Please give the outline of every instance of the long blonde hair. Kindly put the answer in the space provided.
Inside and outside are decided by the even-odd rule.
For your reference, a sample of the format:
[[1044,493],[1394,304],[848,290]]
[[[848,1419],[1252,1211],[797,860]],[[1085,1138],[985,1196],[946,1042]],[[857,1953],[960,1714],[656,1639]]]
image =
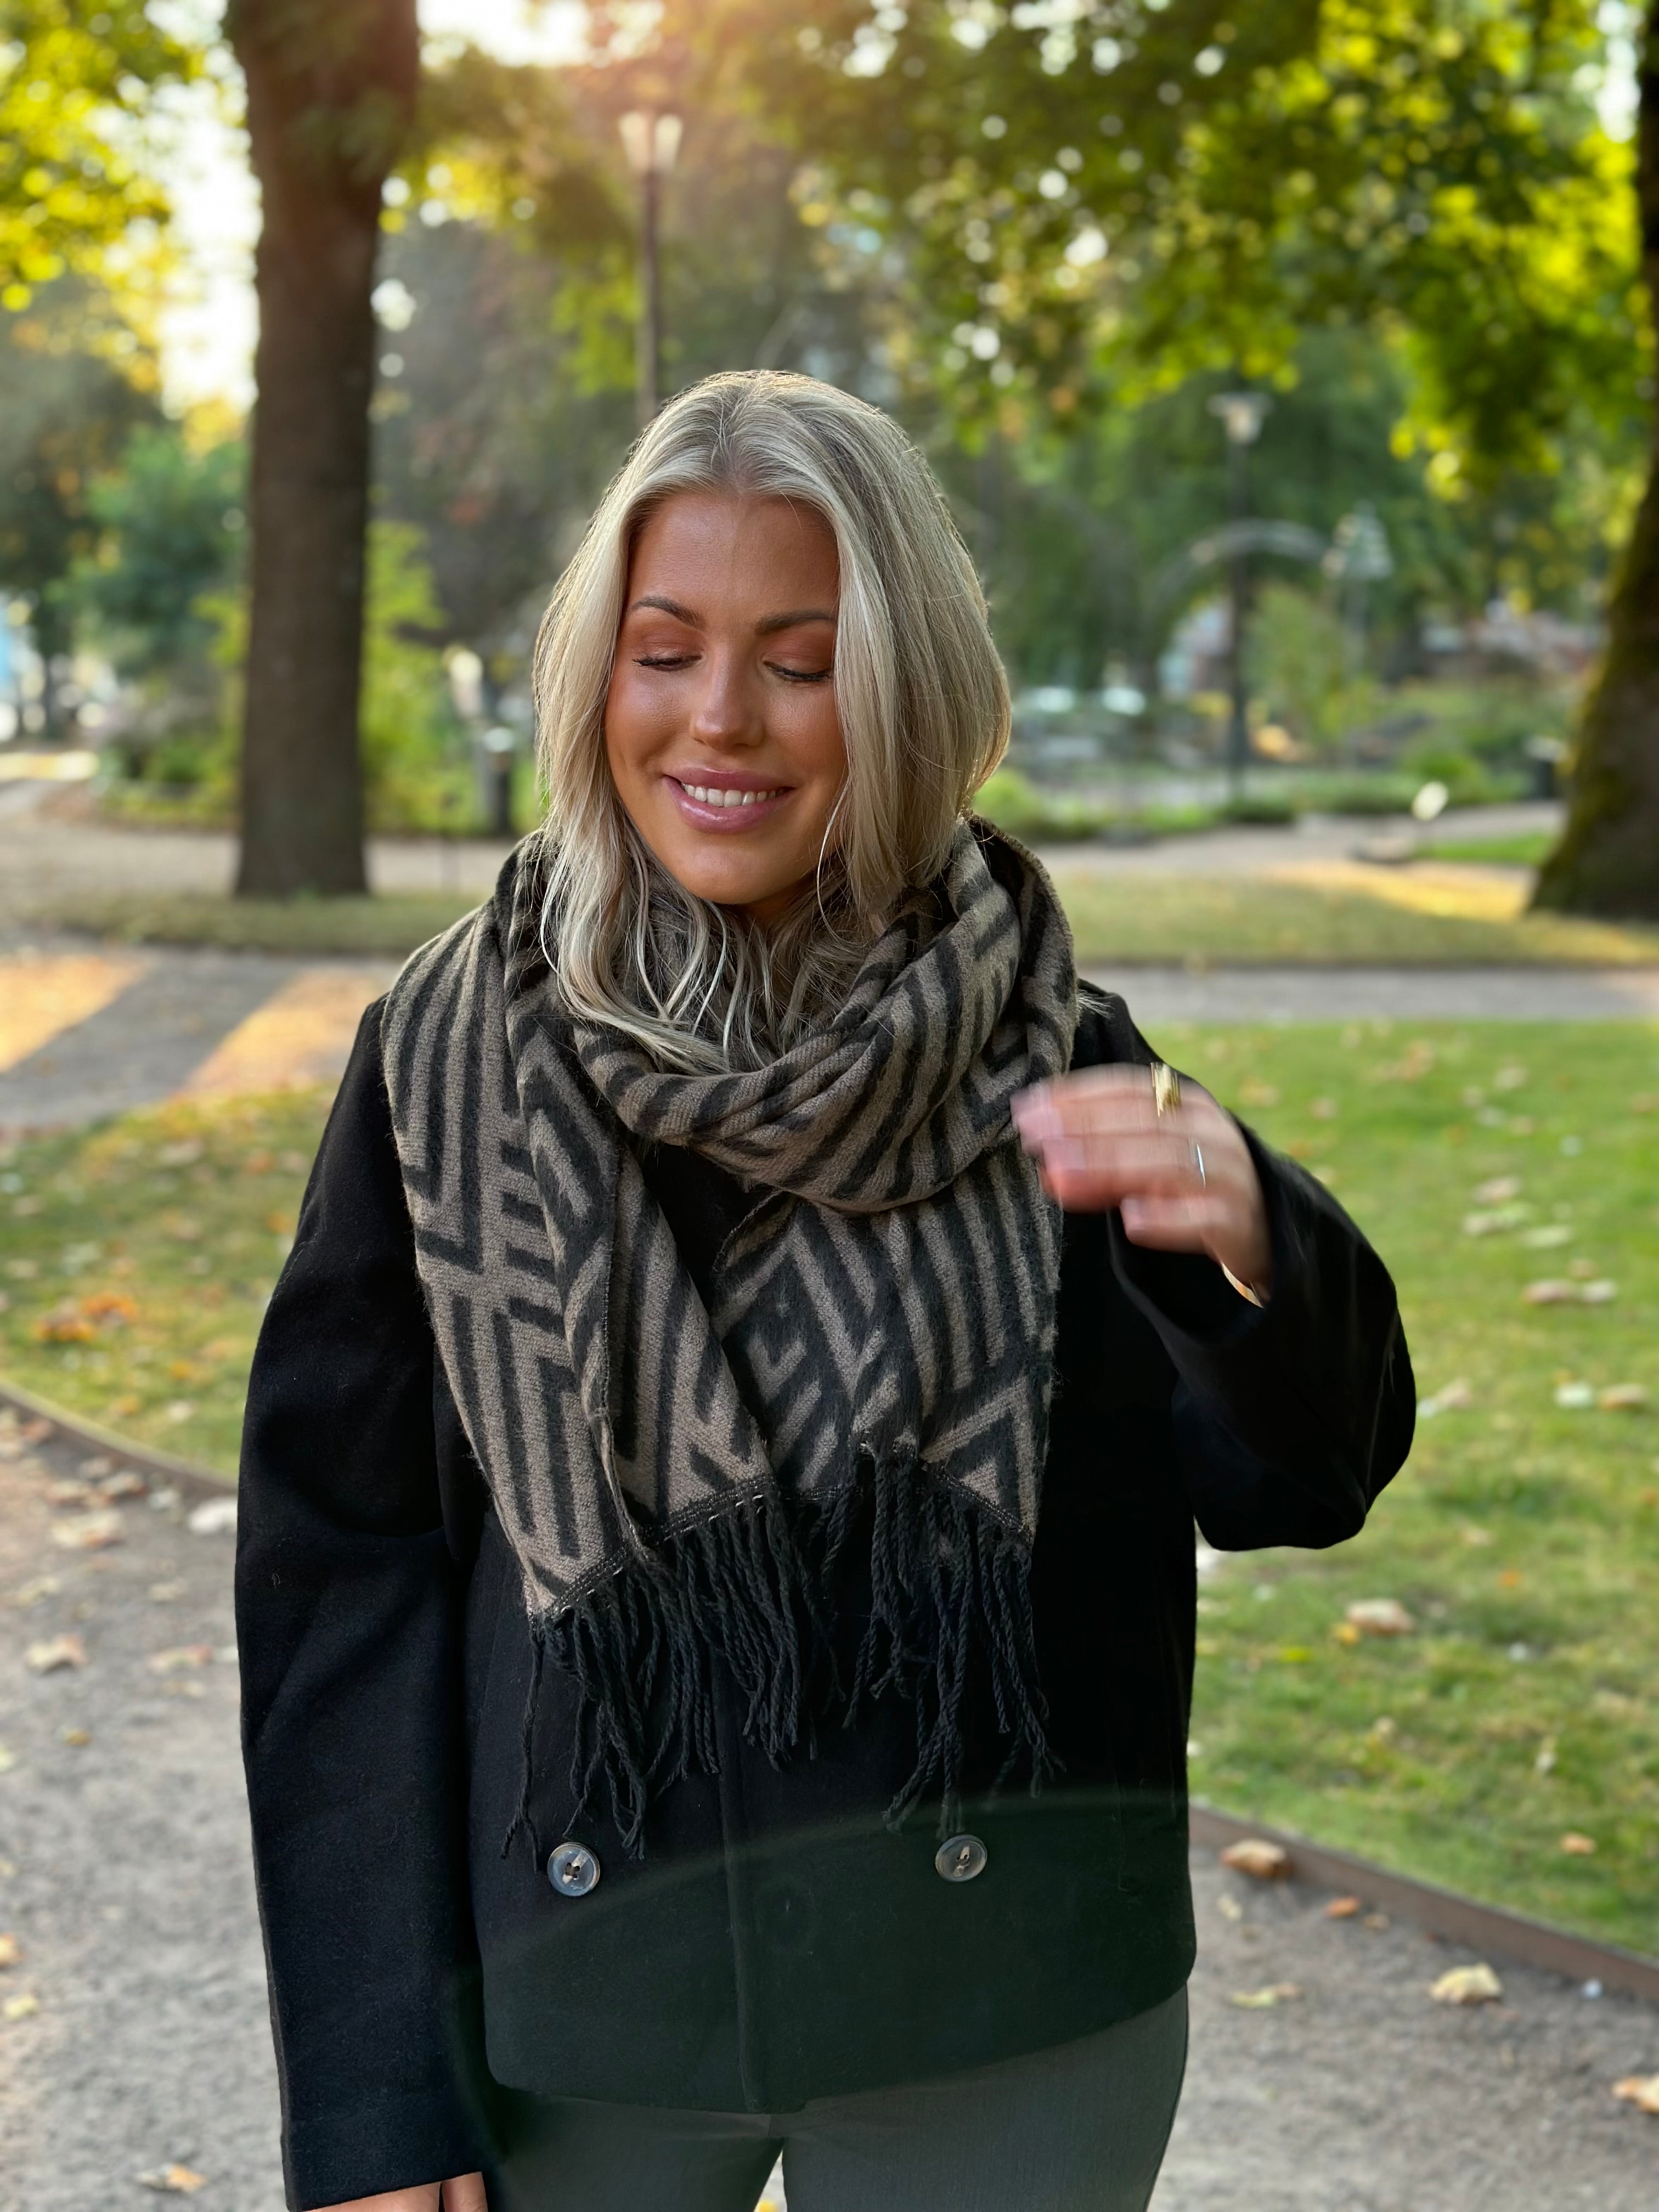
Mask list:
[[[832,386],[796,374],[757,370],[714,375],[674,398],[644,431],[606,493],[555,590],[539,631],[533,659],[539,766],[545,787],[544,941],[568,1010],[634,1036],[662,1066],[700,1070],[762,1065],[835,1009],[866,951],[906,894],[927,885],[940,871],[956,825],[1007,744],[1010,698],[973,565],[925,459],[890,416]],[[841,592],[834,682],[848,773],[812,888],[769,929],[690,894],[655,861],[619,801],[606,761],[603,726],[632,548],[647,517],[668,498],[690,489],[793,500],[818,513],[835,534]]]

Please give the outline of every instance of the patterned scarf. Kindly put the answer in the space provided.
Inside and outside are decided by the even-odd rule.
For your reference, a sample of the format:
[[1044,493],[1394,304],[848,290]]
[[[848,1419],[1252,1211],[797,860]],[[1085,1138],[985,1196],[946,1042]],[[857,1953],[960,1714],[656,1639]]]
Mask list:
[[[980,823],[960,827],[933,899],[911,902],[872,948],[838,1016],[757,1073],[665,1073],[631,1038],[567,1017],[539,945],[534,843],[509,858],[493,901],[412,957],[386,1001],[383,1032],[392,1119],[433,1328],[461,1419],[519,1563],[536,1650],[575,1675],[584,1694],[572,1784],[580,1811],[602,1782],[631,1850],[651,1799],[694,1767],[717,1771],[711,1662],[717,1653],[739,1692],[747,1738],[779,1760],[832,1712],[849,1720],[866,1697],[900,1694],[916,1709],[916,1769],[890,1808],[895,1822],[935,1783],[950,1808],[962,1760],[960,1711],[972,1669],[984,1670],[1009,1755],[1040,1777],[1047,1757],[1026,1587],[1047,1443],[1060,1224],[1010,1125],[1012,1094],[1066,1068],[1076,1022],[1076,974],[1066,921],[1040,865]],[[687,1147],[741,1178],[754,1202],[720,1250],[706,1306],[639,1164],[640,1142]],[[872,1518],[872,1601],[848,1679],[836,1658],[836,1565],[862,1498]],[[532,1686],[520,1821],[528,1822]]]

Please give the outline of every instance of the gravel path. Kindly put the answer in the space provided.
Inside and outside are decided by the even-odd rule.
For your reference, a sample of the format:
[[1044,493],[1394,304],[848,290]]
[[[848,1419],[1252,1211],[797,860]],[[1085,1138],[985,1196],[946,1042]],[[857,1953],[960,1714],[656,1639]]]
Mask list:
[[[99,2212],[150,2202],[136,2179],[179,2163],[206,2179],[192,2200],[205,2212],[277,2212],[276,2098],[237,1752],[228,1534],[191,1532],[192,1499],[160,1494],[109,1505],[122,1540],[100,1550],[63,1548],[52,1528],[77,1528],[84,1506],[51,1502],[51,1483],[108,1476],[70,1438],[36,1438],[0,1411],[0,1735],[11,1763],[0,1779],[0,1929],[17,1936],[22,1956],[0,1980],[0,2199],[31,2212]],[[1659,2069],[1659,2008],[1619,1997],[1589,2002],[1570,1984],[1500,1961],[1502,2003],[1455,2010],[1429,2001],[1429,1981],[1467,1955],[1410,1929],[1325,1917],[1326,1895],[1298,1884],[1256,1885],[1195,1856],[1200,1948],[1188,2083],[1154,2212],[1656,2212],[1659,2124],[1610,2095],[1616,2077]],[[67,1634],[82,1639],[87,1663],[32,1672],[27,1649]],[[1232,1998],[1288,1982],[1302,1992],[1263,2008],[1240,2008]]]

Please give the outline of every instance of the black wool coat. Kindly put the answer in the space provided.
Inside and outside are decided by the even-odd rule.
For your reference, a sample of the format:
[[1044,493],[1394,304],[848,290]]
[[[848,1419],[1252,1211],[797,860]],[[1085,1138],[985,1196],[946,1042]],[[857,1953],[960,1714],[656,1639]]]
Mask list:
[[[532,1648],[515,1565],[463,1433],[427,1321],[391,1127],[375,1006],[364,1018],[261,1335],[251,1378],[242,1465],[237,1588],[246,1758],[293,2206],[312,2207],[487,2166],[517,2098],[560,2096],[727,2111],[785,2112],[815,2098],[934,2077],[1082,2037],[1163,2001],[1188,1976],[1195,1948],[1187,1869],[1185,1750],[1194,1656],[1194,1522],[1212,1547],[1328,1546],[1352,1535],[1410,1446],[1415,1392],[1390,1277],[1358,1231],[1314,1178],[1250,1138],[1271,1219],[1273,1295],[1264,1310],[1243,1301],[1209,1261],[1133,1247],[1115,1214],[1069,1216],[1065,1228],[1052,1432],[1030,1584],[1058,1775],[1035,1796],[1017,1784],[997,1793],[994,1713],[969,1712],[963,1828],[985,1845],[985,1869],[967,1882],[940,1878],[935,1804],[890,1832],[882,1815],[914,1763],[914,1715],[890,1699],[775,1769],[744,1740],[734,1695],[720,1705],[718,1775],[691,1774],[653,1807],[637,1860],[602,1814],[574,1821],[568,1769],[577,1709],[569,1681],[547,1668],[528,1746],[538,1860],[523,1830],[503,1851],[520,1790]],[[697,1156],[662,1146],[644,1164],[699,1285],[746,1200],[738,1184]],[[1073,1066],[1152,1059],[1120,1000],[1086,992]],[[556,1891],[545,1857],[568,1839],[597,1862],[601,1878],[582,1895]],[[843,1606],[850,1636],[861,1626],[856,1581]]]

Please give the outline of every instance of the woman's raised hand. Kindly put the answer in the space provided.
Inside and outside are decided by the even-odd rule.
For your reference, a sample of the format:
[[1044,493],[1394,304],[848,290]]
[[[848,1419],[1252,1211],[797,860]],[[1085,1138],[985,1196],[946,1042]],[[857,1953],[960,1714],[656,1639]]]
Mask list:
[[488,2212],[487,2199],[482,2173],[477,2172],[437,2183],[421,2185],[378,2194],[324,2209],[322,2212]]
[[1046,1190],[1069,1211],[1120,1210],[1126,1236],[1138,1244],[1172,1250],[1206,1253],[1264,1300],[1271,1289],[1271,1241],[1262,1188],[1249,1151],[1236,1123],[1207,1092],[1188,1081],[1179,1085],[1179,1101],[1159,1111],[1150,1070],[1114,1065],[1080,1072],[1023,1091],[1013,1100],[1013,1120],[1022,1141],[1038,1163]]

